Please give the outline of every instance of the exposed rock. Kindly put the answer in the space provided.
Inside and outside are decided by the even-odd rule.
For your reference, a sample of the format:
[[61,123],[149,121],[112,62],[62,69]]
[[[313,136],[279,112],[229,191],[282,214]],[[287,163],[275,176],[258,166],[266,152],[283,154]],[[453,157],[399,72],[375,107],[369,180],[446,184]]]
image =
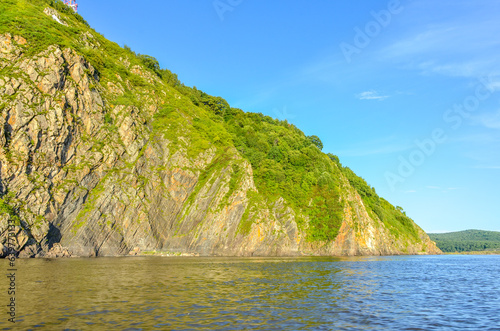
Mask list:
[[21,54],[22,50],[22,46],[26,45],[26,40],[19,36],[14,36],[14,39],[11,34],[7,33],[3,35],[0,34],[0,59],[5,60],[0,62],[0,69],[1,69],[8,65],[9,61],[13,61],[19,58]]
[[141,251],[139,247],[135,247],[134,249],[129,252],[129,255],[136,255],[140,254]]
[[41,254],[41,257],[48,258],[53,258],[68,257],[72,257],[72,255],[68,250],[57,243],[55,243],[52,247],[47,253]]
[[89,31],[86,31],[81,34],[81,42],[84,46],[89,47],[95,49],[99,48],[101,45]]
[[[440,253],[422,230],[418,228],[420,239],[396,238],[378,219],[370,217],[357,191],[342,177],[346,202],[343,223],[335,242],[309,242],[306,233],[308,218],[295,212],[282,197],[268,205],[251,205],[250,195],[258,195],[250,163],[233,147],[222,151],[211,145],[193,156],[188,135],[178,135],[179,147],[170,139],[152,130],[152,118],[161,106],[177,100],[182,101],[185,97],[172,90],[150,71],[139,65],[131,65],[129,59],[122,59],[123,65],[131,70],[128,76],[115,74],[115,80],[102,81],[96,69],[78,51],[52,46],[29,58],[23,54],[23,48],[30,46],[30,40],[7,34],[0,36],[0,68],[7,68],[11,74],[0,75],[0,172],[0,194],[9,211],[0,218],[0,250],[4,256],[8,237],[7,222],[17,218],[15,250],[21,257],[54,257],[136,255],[149,251],[163,252],[167,255],[199,255],[278,256],[312,254],[317,255],[364,255]],[[100,45],[90,32],[85,32],[80,42],[96,50]],[[241,169],[235,187],[230,189],[234,163]],[[135,103],[109,101],[131,94],[137,99]],[[135,76],[156,87],[152,90],[132,82]],[[44,12],[64,24],[54,9],[48,7]],[[245,231],[243,225],[247,218],[253,220]],[[297,218],[305,219],[303,227],[298,225]],[[206,179],[201,175],[213,168]],[[194,119],[188,115],[184,115],[188,122]]]
[[65,25],[63,26],[68,26],[68,24],[62,20],[61,19],[58,12],[55,9],[48,7],[46,9],[45,7],[44,13],[49,16],[54,20],[60,24]]

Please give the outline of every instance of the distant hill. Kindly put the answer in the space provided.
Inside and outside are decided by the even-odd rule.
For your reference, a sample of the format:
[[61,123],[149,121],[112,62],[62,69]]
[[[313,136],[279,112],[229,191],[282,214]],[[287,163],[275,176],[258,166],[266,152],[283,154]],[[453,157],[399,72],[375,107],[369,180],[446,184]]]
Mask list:
[[445,233],[430,233],[428,234],[431,240],[435,241],[438,247],[444,252],[458,252],[477,251],[500,250],[500,232],[494,231],[471,230]]

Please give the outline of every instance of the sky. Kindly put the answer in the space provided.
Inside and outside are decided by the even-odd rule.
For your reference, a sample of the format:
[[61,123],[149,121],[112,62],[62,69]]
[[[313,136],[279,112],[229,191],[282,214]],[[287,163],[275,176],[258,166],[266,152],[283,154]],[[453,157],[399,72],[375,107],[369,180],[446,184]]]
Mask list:
[[342,164],[349,167],[376,189],[377,193],[395,205],[402,206],[408,215],[427,232],[441,232],[477,229],[500,231],[500,51],[500,2],[492,0],[450,1],[419,0],[411,1],[340,0],[336,1],[278,0],[201,0],[123,1],[78,0],[80,13],[94,29],[121,46],[126,45],[136,52],[153,56],[159,60],[161,67],[175,72],[183,83],[227,100],[231,106],[289,121],[309,135],[318,135],[324,144],[323,152],[337,154]]

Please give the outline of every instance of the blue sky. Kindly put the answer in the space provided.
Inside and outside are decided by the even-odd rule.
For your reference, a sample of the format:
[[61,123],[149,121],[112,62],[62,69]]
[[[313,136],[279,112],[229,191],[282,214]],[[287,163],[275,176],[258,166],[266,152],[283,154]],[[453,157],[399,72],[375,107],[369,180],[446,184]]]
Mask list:
[[127,44],[136,52],[157,57],[161,66],[175,72],[184,83],[225,99],[233,106],[248,111],[259,112],[294,123],[308,135],[317,134],[324,143],[324,151],[338,155],[341,161],[374,186],[379,194],[395,205],[399,205],[427,232],[457,231],[471,228],[500,231],[500,22],[500,1],[471,1],[367,1],[215,0],[115,1],[79,0],[79,12],[99,33],[121,45]]

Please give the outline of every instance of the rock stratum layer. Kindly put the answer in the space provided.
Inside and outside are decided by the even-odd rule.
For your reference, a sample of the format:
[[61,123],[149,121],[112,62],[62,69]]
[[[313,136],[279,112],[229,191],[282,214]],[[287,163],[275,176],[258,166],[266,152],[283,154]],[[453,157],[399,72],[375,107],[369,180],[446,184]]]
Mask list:
[[[2,256],[9,253],[9,246],[19,257],[98,256],[114,256],[149,251],[229,256],[362,255],[414,254],[435,254],[441,252],[421,229],[393,206],[384,207],[396,216],[368,205],[372,199],[355,187],[340,164],[330,159],[313,145],[296,149],[320,159],[328,168],[323,173],[338,190],[335,200],[339,222],[326,226],[315,218],[319,214],[307,211],[314,205],[328,214],[328,205],[313,199],[288,201],[284,183],[272,194],[268,194],[263,181],[256,179],[254,160],[247,157],[230,126],[235,124],[211,110],[225,103],[214,97],[202,105],[184,92],[172,78],[151,65],[151,58],[137,55],[110,42],[87,26],[81,18],[57,6],[50,8],[48,3],[19,0],[2,4],[2,15],[24,15],[26,22],[47,26],[46,32],[30,32],[27,25],[3,24],[0,36],[0,246]],[[303,190],[322,187],[320,180],[298,181]],[[290,125],[266,117],[266,121],[282,130],[289,130]],[[279,138],[272,138],[269,154],[282,143]],[[324,236],[316,235],[322,227],[328,230]],[[300,139],[307,140],[300,131],[294,130]],[[282,178],[271,181],[282,182],[290,179]],[[238,111],[240,118],[248,114]]]

